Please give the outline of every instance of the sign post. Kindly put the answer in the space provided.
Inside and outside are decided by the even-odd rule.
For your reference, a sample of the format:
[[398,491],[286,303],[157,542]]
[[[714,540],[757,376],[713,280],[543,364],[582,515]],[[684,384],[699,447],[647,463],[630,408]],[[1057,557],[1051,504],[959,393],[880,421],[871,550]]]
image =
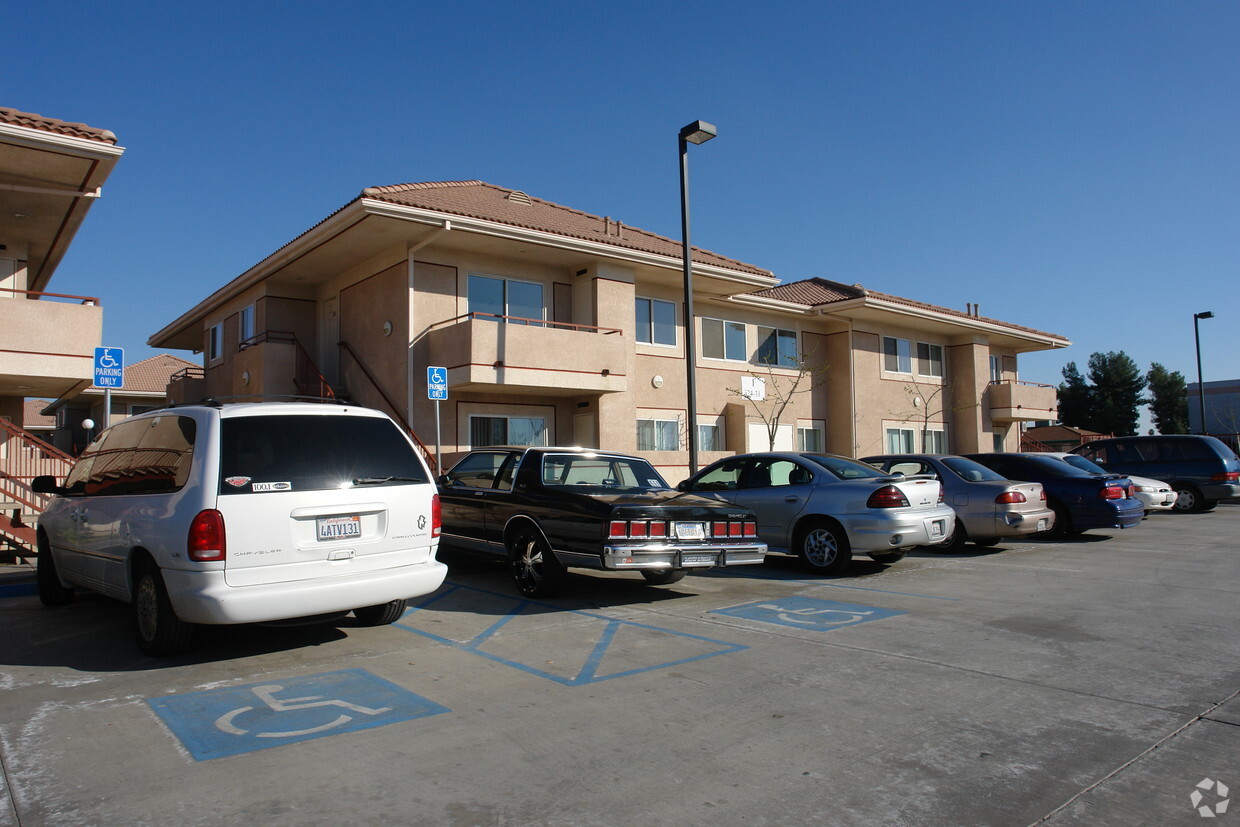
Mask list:
[[442,474],[440,424],[440,401],[448,399],[447,374],[446,368],[441,366],[427,366],[427,397],[435,402],[436,448],[436,460],[437,468]]
[[124,388],[124,348],[110,347],[95,347],[94,352],[94,386],[104,389],[104,410],[102,420],[102,428],[106,429],[110,426],[111,388]]

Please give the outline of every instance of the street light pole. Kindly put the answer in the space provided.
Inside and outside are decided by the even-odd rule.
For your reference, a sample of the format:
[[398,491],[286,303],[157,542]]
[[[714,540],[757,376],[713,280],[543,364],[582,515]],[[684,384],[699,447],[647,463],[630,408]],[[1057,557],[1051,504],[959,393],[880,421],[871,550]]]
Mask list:
[[691,259],[688,181],[688,143],[701,144],[715,137],[718,133],[714,125],[700,121],[696,121],[682,128],[679,133],[679,142],[683,272],[684,290],[684,314],[687,399],[686,415],[689,457],[689,475],[695,474],[698,469],[698,433],[696,419],[696,356]]
[[1199,320],[1213,318],[1214,314],[1209,311],[1194,313],[1194,332],[1199,392],[1199,410],[1200,416],[1199,433],[1203,434],[1207,433],[1205,416],[1204,387],[1202,376],[1201,349],[1199,335]]

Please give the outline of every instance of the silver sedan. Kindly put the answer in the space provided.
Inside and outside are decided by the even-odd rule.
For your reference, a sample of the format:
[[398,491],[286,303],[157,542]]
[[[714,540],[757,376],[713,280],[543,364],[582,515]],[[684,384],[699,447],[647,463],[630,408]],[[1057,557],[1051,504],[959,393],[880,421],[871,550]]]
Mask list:
[[936,480],[885,474],[852,458],[818,453],[772,452],[739,455],[718,461],[679,485],[678,489],[712,497],[747,508],[757,515],[759,538],[771,552],[797,555],[809,570],[823,574],[839,574],[847,568],[856,550],[883,564],[900,560],[911,547],[939,543],[953,534],[955,512],[942,502],[942,488]]
[[979,546],[992,546],[1003,538],[1049,530],[1054,524],[1054,512],[1049,508],[1043,487],[1040,483],[1012,481],[972,460],[960,456],[927,454],[873,455],[862,460],[888,472],[910,475],[931,474],[943,484],[946,502],[955,509],[957,516],[957,529],[947,542],[937,547],[941,550],[957,550],[968,540]]

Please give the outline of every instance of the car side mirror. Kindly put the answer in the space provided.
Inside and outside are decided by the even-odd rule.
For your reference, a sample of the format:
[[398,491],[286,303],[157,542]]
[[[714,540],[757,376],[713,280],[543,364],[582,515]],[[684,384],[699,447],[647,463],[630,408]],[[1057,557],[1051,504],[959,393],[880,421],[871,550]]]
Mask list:
[[57,494],[62,493],[62,489],[57,485],[55,476],[47,475],[35,476],[31,483],[31,490],[36,493],[45,494]]
[[681,480],[675,487],[676,490],[683,492],[687,492],[691,490],[690,482],[687,480]]

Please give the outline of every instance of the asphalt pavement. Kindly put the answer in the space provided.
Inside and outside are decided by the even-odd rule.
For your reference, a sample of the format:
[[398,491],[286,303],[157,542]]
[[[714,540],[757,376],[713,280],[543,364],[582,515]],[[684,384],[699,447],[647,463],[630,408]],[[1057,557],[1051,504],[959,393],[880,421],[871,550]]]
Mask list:
[[573,573],[563,598],[531,602],[519,598],[499,563],[452,555],[448,582],[390,627],[208,628],[194,653],[165,661],[144,657],[132,640],[127,606],[92,595],[49,610],[34,597],[29,569],[0,569],[0,825],[164,825],[395,823],[419,825],[1073,825],[1240,824],[1240,761],[1240,504],[1199,515],[1155,515],[1129,531],[1095,531],[1064,541],[1026,540],[950,554],[919,550],[890,567],[862,561],[846,576],[822,579],[802,572],[791,558],[772,558],[763,566],[693,575],[670,587],[650,587],[636,574]]

